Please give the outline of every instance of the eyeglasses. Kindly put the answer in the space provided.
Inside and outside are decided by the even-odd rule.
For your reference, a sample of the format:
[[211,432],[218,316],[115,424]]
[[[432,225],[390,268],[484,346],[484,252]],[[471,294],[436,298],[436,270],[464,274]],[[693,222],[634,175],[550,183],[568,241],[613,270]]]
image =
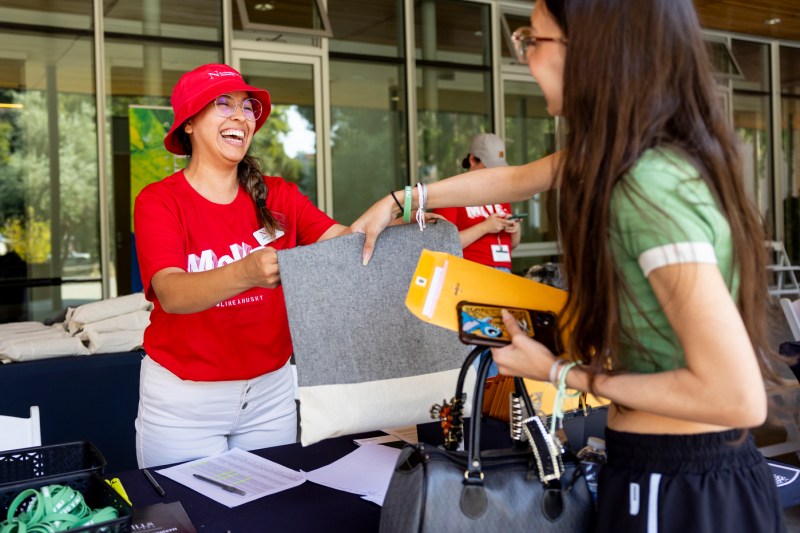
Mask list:
[[555,42],[567,45],[567,39],[550,37],[534,37],[532,28],[528,27],[521,27],[514,31],[511,37],[517,59],[521,63],[527,63],[527,56],[528,50],[535,47],[537,42]]
[[245,119],[249,121],[256,121],[262,114],[263,107],[260,101],[254,98],[247,98],[240,102],[230,95],[225,94],[217,97],[214,101],[216,111],[219,116],[228,118],[236,114],[238,108],[241,107]]

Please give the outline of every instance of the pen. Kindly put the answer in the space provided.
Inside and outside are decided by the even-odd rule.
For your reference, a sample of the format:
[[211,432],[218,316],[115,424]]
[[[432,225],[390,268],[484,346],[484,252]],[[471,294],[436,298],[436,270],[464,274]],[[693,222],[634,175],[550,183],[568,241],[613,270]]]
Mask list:
[[196,473],[192,476],[201,480],[216,486],[228,492],[234,493],[242,496],[247,495],[245,491],[241,489],[204,476]]
[[152,486],[153,486],[157,493],[161,496],[165,496],[165,492],[163,488],[159,484],[152,475],[147,469],[143,469],[143,472]]

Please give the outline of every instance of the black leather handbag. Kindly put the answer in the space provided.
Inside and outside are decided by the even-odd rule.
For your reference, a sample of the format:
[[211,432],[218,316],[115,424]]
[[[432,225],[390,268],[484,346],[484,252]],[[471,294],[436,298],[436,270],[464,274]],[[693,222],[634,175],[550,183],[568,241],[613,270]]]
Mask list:
[[[523,420],[522,431],[528,439],[518,439],[519,444],[508,449],[481,451],[480,440],[481,427],[480,420],[484,384],[492,359],[486,356],[479,367],[472,404],[472,419],[465,451],[449,450],[423,443],[405,446],[398,459],[382,507],[380,533],[437,532],[477,532],[500,531],[504,533],[521,532],[582,532],[591,530],[594,519],[593,505],[586,481],[576,460],[563,458],[560,444],[551,438],[540,418],[535,415]],[[463,399],[463,377],[478,353],[477,349],[465,362],[457,387],[455,399]],[[522,379],[517,379],[517,398],[525,402],[526,413],[534,413]]]

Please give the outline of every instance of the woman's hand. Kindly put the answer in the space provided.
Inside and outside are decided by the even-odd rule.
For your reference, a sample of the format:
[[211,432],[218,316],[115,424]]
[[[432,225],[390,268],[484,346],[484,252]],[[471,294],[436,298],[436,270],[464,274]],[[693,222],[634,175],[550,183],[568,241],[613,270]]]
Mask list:
[[373,253],[376,241],[381,232],[394,221],[395,217],[394,209],[396,206],[393,200],[387,196],[377,202],[356,220],[350,227],[353,233],[361,233],[365,235],[365,241],[362,253],[362,264],[366,266],[371,258]]
[[512,339],[512,343],[502,348],[491,348],[493,358],[501,374],[523,377],[548,382],[550,370],[556,358],[544,345],[525,335],[512,315],[505,310],[502,310],[503,321]]
[[241,260],[243,268],[243,276],[248,286],[251,287],[276,288],[280,283],[280,276],[276,249],[269,247],[252,252]]
[[506,226],[504,230],[505,232],[510,234],[514,234],[519,232],[521,227],[519,221],[516,219],[512,219],[506,218]]
[[[403,224],[403,219],[396,216],[395,209],[396,205],[390,196],[378,201],[350,226],[351,233],[363,233],[365,237],[365,242],[362,253],[362,263],[365,267],[371,259],[378,236],[386,227]],[[426,223],[436,223],[440,220],[447,220],[443,216],[425,211],[424,218]],[[416,210],[413,210],[410,224],[416,224]]]
[[513,221],[507,219],[505,214],[494,213],[481,223],[484,234],[496,234],[502,231],[508,231],[506,230],[513,225]]

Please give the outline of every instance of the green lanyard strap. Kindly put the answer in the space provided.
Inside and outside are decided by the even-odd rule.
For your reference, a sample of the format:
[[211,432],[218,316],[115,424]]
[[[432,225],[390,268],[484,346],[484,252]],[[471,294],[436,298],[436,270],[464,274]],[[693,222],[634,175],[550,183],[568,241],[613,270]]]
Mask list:
[[26,489],[19,493],[10,504],[5,521],[0,522],[0,533],[54,533],[76,529],[116,519],[119,515],[115,508],[109,506],[94,511],[86,504],[80,492],[64,485],[50,485],[41,488],[41,491]]

